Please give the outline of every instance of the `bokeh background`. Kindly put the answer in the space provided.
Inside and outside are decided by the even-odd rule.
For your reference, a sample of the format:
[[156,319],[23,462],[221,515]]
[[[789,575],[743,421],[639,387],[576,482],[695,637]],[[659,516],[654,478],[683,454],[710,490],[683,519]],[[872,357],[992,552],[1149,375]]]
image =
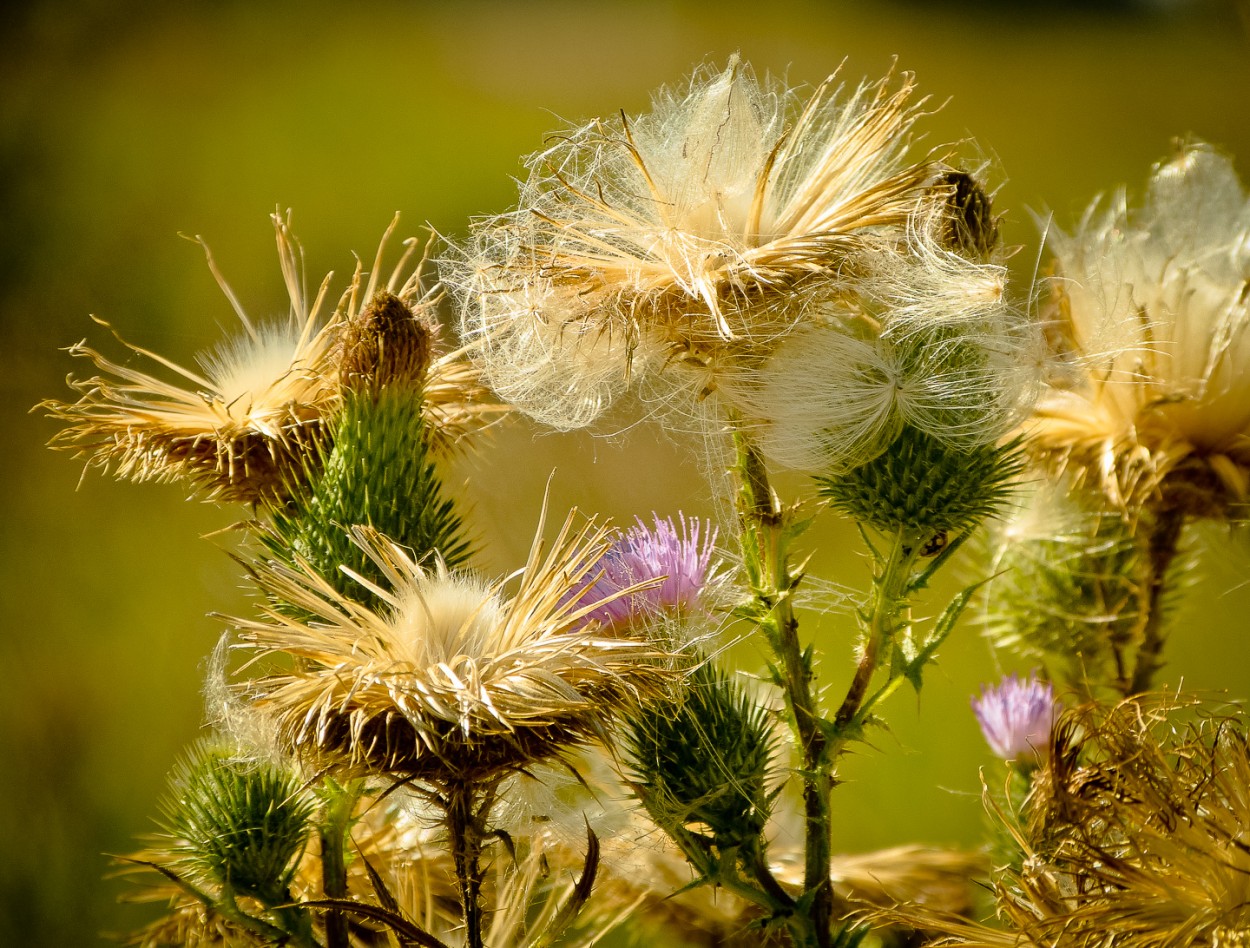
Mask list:
[[[845,77],[880,76],[896,56],[943,109],[921,124],[930,142],[971,137],[967,153],[991,160],[1007,242],[1023,246],[1012,262],[1025,299],[1039,252],[1032,214],[1050,210],[1066,225],[1094,195],[1124,182],[1139,191],[1151,164],[1168,154],[1173,136],[1196,135],[1223,147],[1250,174],[1250,16],[1244,3],[746,2],[531,3],[271,2],[156,3],[130,0],[10,4],[0,35],[0,341],[3,441],[0,464],[0,946],[86,946],[134,925],[145,913],[116,902],[126,885],[106,878],[109,853],[126,852],[151,823],[169,764],[200,727],[202,665],[223,627],[207,614],[245,609],[240,573],[218,535],[242,514],[187,501],[178,487],[114,483],[41,446],[56,429],[31,406],[44,397],[68,397],[64,376],[87,369],[57,349],[84,338],[119,355],[90,313],[111,321],[129,340],[185,361],[234,321],[196,246],[177,235],[203,235],[249,313],[266,317],[286,310],[268,213],[292,207],[311,275],[351,273],[354,253],[369,258],[394,211],[412,234],[428,222],[445,236],[463,235],[469,217],[510,207],[521,160],[565,121],[646,108],[650,90],[737,51],[760,72],[785,73],[793,83],[816,83],[846,58]],[[999,665],[971,627],[953,638],[919,700],[900,693],[888,710],[893,731],[849,761],[837,796],[837,847],[851,852],[910,840],[975,846],[981,826],[978,769],[987,762],[967,701]],[[487,570],[498,573],[521,563],[551,471],[552,503],[628,519],[653,510],[708,514],[713,507],[688,445],[644,425],[619,438],[544,434],[519,421],[498,429],[474,459],[447,474],[467,502]],[[1238,543],[1216,535],[1171,649],[1167,680],[1250,697],[1248,558]],[[863,586],[867,569],[853,533],[830,517],[812,532],[813,572],[851,589]],[[852,622],[832,591],[828,616],[804,620],[821,647],[823,679],[835,688],[848,677]],[[748,644],[737,652],[748,667],[759,658]]]

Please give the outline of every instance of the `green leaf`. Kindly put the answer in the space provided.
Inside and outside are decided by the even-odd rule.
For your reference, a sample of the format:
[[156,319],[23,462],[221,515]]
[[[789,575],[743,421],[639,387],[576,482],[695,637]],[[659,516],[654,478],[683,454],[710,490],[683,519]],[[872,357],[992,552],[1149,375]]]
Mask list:
[[984,586],[986,581],[981,581],[967,587],[956,595],[946,607],[935,622],[933,631],[915,657],[909,662],[904,674],[917,693],[921,691],[923,667],[932,661],[937,649],[947,638],[953,630],[958,620],[977,591]]

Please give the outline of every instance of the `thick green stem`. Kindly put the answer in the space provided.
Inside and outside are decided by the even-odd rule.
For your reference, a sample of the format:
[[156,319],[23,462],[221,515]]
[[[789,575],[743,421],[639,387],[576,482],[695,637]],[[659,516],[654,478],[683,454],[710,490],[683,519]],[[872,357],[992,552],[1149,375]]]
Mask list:
[[1167,589],[1168,574],[1178,550],[1185,523],[1185,513],[1175,507],[1159,511],[1150,525],[1147,549],[1149,575],[1145,599],[1145,616],[1142,641],[1137,651],[1134,671],[1127,694],[1132,695],[1148,691],[1152,686],[1155,673],[1163,666],[1161,654],[1165,641],[1162,601]]
[[[328,785],[323,817],[318,828],[321,856],[323,894],[328,899],[346,899],[348,895],[348,883],[346,863],[346,842],[357,795],[355,790],[334,785]],[[349,920],[346,914],[336,909],[330,909],[324,914],[326,948],[349,948]]]
[[789,527],[783,509],[771,489],[764,460],[745,434],[736,431],[743,557],[756,600],[759,625],[773,650],[784,698],[801,752],[805,829],[804,889],[812,909],[806,938],[795,932],[796,941],[824,948],[832,943],[833,895],[830,877],[831,850],[830,797],[833,784],[827,742],[816,703],[810,657],[800,646],[797,620],[793,613],[792,595],[799,578],[791,569],[787,549]]
[[311,919],[306,910],[293,903],[288,890],[279,907],[269,909],[267,913],[275,924],[271,924],[246,913],[238,905],[233,890],[226,886],[217,900],[207,903],[224,917],[242,929],[257,934],[266,941],[294,946],[298,948],[322,948],[313,934]]

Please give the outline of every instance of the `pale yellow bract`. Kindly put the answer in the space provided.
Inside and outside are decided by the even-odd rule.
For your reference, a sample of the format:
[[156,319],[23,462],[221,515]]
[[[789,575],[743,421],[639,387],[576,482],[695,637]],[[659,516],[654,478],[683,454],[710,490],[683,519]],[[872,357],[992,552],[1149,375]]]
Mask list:
[[331,276],[327,275],[311,300],[304,290],[300,248],[291,234],[289,216],[273,216],[281,267],[291,306],[287,320],[258,326],[247,315],[205,249],[211,271],[242,322],[243,332],[200,358],[200,372],[181,366],[158,354],[122,341],[128,349],[169,371],[171,380],[109,359],[82,343],[69,348],[70,354],[90,359],[102,374],[70,383],[82,395],[75,403],[44,402],[52,417],[68,424],[50,443],[86,458],[89,465],[113,470],[119,477],[140,481],[188,480],[213,500],[254,500],[271,492],[282,470],[318,436],[322,420],[337,398],[332,362],[336,329],[325,305]]

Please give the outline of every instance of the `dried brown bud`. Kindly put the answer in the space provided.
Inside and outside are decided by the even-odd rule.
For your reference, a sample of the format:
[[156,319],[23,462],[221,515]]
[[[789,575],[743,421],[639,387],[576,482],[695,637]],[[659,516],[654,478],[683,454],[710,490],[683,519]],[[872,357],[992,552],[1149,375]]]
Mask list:
[[993,215],[991,198],[977,180],[971,175],[962,171],[953,170],[942,174],[934,188],[945,191],[947,208],[939,238],[944,246],[962,255],[983,259],[988,258],[998,241],[999,235],[997,218]]
[[423,382],[431,361],[432,332],[399,297],[385,291],[379,291],[363,311],[346,325],[342,335],[339,373],[342,386],[346,389],[366,389],[374,391],[392,384],[407,384],[418,386]]

